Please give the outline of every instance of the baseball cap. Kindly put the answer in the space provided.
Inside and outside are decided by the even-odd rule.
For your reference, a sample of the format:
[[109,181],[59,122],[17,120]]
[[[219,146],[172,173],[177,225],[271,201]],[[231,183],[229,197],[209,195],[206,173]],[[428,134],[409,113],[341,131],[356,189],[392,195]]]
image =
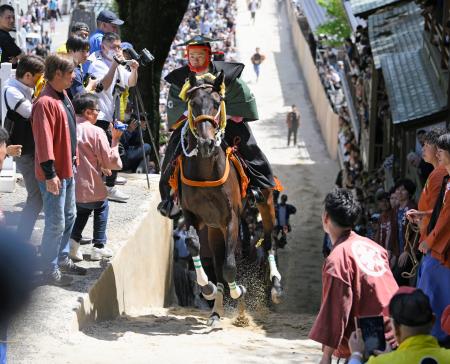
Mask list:
[[98,15],[97,17],[97,21],[100,21],[106,23],[110,23],[116,25],[120,25],[124,24],[124,21],[118,18],[118,16],[113,12],[109,10],[102,10]]
[[121,48],[124,50],[129,49],[131,48],[132,50],[133,46],[131,43],[127,42],[122,42],[121,44]]
[[411,327],[423,326],[432,322],[433,314],[428,296],[420,289],[417,289],[413,287],[401,286],[392,298],[389,304],[389,313],[396,323]]

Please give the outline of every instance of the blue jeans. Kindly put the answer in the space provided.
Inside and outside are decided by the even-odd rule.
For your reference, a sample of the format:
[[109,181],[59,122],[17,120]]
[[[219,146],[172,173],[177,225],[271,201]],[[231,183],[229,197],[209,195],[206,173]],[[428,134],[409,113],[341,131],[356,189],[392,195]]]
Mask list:
[[25,242],[29,241],[33,231],[35,224],[40,212],[42,211],[43,203],[38,182],[35,176],[35,159],[34,155],[23,155],[23,156],[15,158],[16,163],[19,170],[22,174],[27,192],[27,200],[21,214],[20,220],[17,227],[17,233],[21,240]]
[[260,64],[253,64],[255,75],[256,73],[257,78],[259,78],[260,72]]
[[78,242],[82,239],[82,233],[87,223],[92,211],[94,211],[94,223],[93,244],[105,244],[107,240],[106,234],[107,220],[108,222],[109,204],[107,199],[103,201],[94,202],[90,203],[76,203],[77,215],[73,229],[71,234],[71,238]]
[[41,248],[42,264],[44,271],[53,270],[57,268],[59,260],[63,260],[69,253],[69,239],[75,220],[76,213],[75,200],[75,182],[73,177],[61,180],[61,186],[59,195],[55,195],[47,191],[45,182],[38,181],[43,201],[43,205],[45,216],[45,226],[42,238]]
[[[123,170],[131,170],[135,171],[143,159],[143,155],[142,146],[129,146],[126,151],[126,155],[125,156],[122,160],[123,164]],[[145,143],[144,142],[144,146],[145,154],[149,155],[151,148],[150,144]]]

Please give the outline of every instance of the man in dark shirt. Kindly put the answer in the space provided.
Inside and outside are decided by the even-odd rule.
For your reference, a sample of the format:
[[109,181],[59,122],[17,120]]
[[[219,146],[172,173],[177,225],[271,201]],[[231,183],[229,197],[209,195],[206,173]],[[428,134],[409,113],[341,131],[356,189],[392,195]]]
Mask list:
[[300,125],[300,115],[295,104],[292,107],[291,111],[287,114],[286,122],[288,127],[288,135],[287,146],[289,146],[290,145],[291,135],[293,135],[294,143],[295,147],[297,144],[297,135],[298,129]]
[[85,89],[84,82],[85,84],[85,74],[82,66],[87,60],[89,53],[89,42],[87,38],[84,38],[77,35],[73,35],[68,38],[66,45],[67,50],[68,54],[72,57],[76,66],[74,70],[75,76],[72,82],[71,86],[67,91],[68,95],[71,100],[78,94],[80,93],[93,91],[94,87],[95,89],[96,82],[90,82]]
[[14,8],[9,5],[2,5],[0,8],[0,38],[1,58],[1,62],[9,62],[15,64],[17,63],[18,57],[22,52],[20,48],[16,45],[15,40],[10,36],[9,32],[13,30],[15,25],[15,19]]

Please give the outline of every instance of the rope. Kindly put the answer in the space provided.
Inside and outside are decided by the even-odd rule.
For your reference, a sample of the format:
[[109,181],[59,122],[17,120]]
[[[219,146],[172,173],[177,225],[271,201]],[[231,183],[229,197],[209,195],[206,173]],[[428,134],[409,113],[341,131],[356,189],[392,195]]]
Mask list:
[[[192,151],[188,153],[187,150],[187,148],[185,146],[185,137],[186,137],[188,132],[188,128],[189,124],[187,123],[185,123],[182,129],[181,138],[181,143],[183,154],[188,158],[195,156],[198,154],[198,143],[196,146]],[[196,140],[198,140],[197,137]]]
[[[408,279],[415,277],[417,273],[417,269],[420,263],[417,258],[415,252],[419,239],[420,235],[419,231],[420,231],[419,227],[410,223],[407,224],[405,235],[405,251],[407,251],[408,255],[412,262],[413,266],[410,272],[402,272],[401,275],[403,278]],[[407,247],[410,247],[409,251],[406,250]],[[411,235],[414,235],[412,239]]]

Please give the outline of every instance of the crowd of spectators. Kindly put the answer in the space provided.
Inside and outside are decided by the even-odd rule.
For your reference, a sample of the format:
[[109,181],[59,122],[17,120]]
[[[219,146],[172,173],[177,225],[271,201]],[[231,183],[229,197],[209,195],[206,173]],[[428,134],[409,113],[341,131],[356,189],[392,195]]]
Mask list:
[[[139,138],[139,129],[145,130],[146,124],[141,120],[136,120],[136,106],[126,98],[128,89],[137,83],[139,62],[130,59],[124,51],[130,44],[122,43],[117,29],[123,22],[112,11],[104,10],[97,16],[97,27],[89,40],[90,28],[84,23],[73,23],[67,41],[59,47],[56,53],[43,57],[21,50],[10,35],[2,35],[2,55],[14,64],[15,76],[6,82],[2,97],[6,102],[7,113],[4,124],[8,134],[8,155],[15,158],[18,169],[21,173],[27,192],[27,200],[17,230],[21,240],[29,242],[35,223],[42,210],[45,214],[45,227],[40,247],[42,280],[46,283],[62,286],[71,285],[70,274],[85,275],[87,270],[73,263],[85,259],[80,250],[82,233],[90,215],[94,215],[94,232],[85,251],[92,260],[109,259],[113,254],[108,247],[106,234],[108,217],[109,201],[126,202],[129,197],[115,187],[126,183],[126,179],[117,175],[117,170],[126,169],[133,171],[148,169],[142,166],[143,153],[149,153],[150,147]],[[57,2],[50,0],[47,5],[33,3],[29,11],[34,17],[29,22],[39,24],[46,17],[57,18]],[[13,7],[3,4],[0,8],[0,25],[7,24],[12,27],[16,19]],[[97,52],[90,52],[90,40],[99,44]],[[128,57],[127,67],[123,64]]]
[[[23,10],[18,18],[18,44],[24,54],[34,54],[45,57],[49,54],[52,41],[52,36],[55,32],[57,19],[62,20],[62,16],[60,10],[60,4],[58,0],[41,0],[39,1],[34,1],[28,5],[28,9],[24,14]],[[49,22],[50,35],[48,31],[44,31],[44,23]]]
[[339,112],[342,107],[345,107],[346,103],[342,82],[342,71],[343,65],[342,61],[338,61],[338,49],[334,47],[327,45],[328,39],[326,35],[320,35],[315,43],[316,44],[315,61],[322,84],[327,94],[327,96],[335,112]]
[[174,40],[162,72],[160,90],[160,113],[162,121],[161,127],[162,143],[160,154],[163,155],[165,150],[164,143],[167,139],[169,127],[167,123],[166,103],[169,89],[169,84],[163,79],[173,70],[187,64],[187,60],[184,47],[180,47],[179,45],[199,34],[219,41],[212,43],[212,49],[215,59],[229,61],[236,61],[237,57],[236,44],[236,35],[235,20],[237,13],[237,9],[236,0],[230,1],[195,0],[190,3],[185,15],[180,25]]
[[[324,254],[325,258],[322,277],[323,291],[320,311],[308,337],[322,344],[323,353],[321,363],[331,363],[332,355],[345,359],[352,364],[367,363],[411,363],[416,358],[432,355],[444,363],[450,360],[450,334],[448,322],[450,307],[450,295],[448,289],[450,282],[450,264],[448,252],[450,237],[448,226],[450,215],[448,200],[449,188],[448,174],[450,170],[450,133],[445,130],[431,130],[424,136],[423,159],[434,167],[417,204],[414,199],[416,187],[410,179],[399,179],[387,193],[380,183],[374,195],[377,205],[370,213],[366,212],[359,196],[355,196],[352,190],[345,188],[337,189],[327,195],[322,220],[324,230],[326,234]],[[378,340],[378,352],[374,352],[367,328],[363,323],[364,318],[378,316],[380,323],[380,336],[384,336],[383,344]],[[362,218],[369,215],[373,217],[372,230],[358,230]]]
[[[393,313],[395,329],[402,325],[418,342],[429,340],[430,345],[439,351],[439,345],[449,347],[449,330],[445,331],[442,316],[444,310],[450,303],[447,287],[450,283],[448,260],[441,253],[440,243],[448,249],[450,238],[438,221],[448,226],[449,218],[441,203],[448,190],[445,167],[446,161],[448,131],[439,129],[419,130],[417,134],[417,148],[409,153],[402,178],[394,178],[394,156],[386,157],[379,169],[369,172],[364,170],[359,141],[363,132],[369,128],[369,99],[371,92],[373,62],[367,28],[359,25],[350,38],[346,39],[343,47],[339,49],[329,46],[329,39],[324,35],[315,36],[307,29],[302,29],[308,41],[320,78],[333,108],[339,117],[338,145],[342,168],[336,179],[336,186],[350,193],[359,210],[352,227],[355,232],[378,243],[387,251],[386,263],[390,277],[384,277],[385,288],[391,281],[393,291],[386,295],[393,298],[392,309],[398,302],[392,294],[396,285],[412,287],[410,291],[399,291],[398,295],[411,295],[437,317],[433,321],[430,314],[424,321],[420,331],[407,328],[413,320],[398,319]],[[331,307],[328,311],[327,299],[332,299],[334,308],[341,312],[347,303],[339,304],[337,297],[348,294],[339,292],[339,284],[323,281],[324,289],[321,310],[309,337],[324,344],[322,362],[328,362],[332,355],[348,359],[352,363],[363,363],[369,358],[359,331],[350,318],[344,333],[334,333],[330,326],[324,333],[321,321],[322,310],[327,317],[339,315]],[[335,228],[327,227],[327,217],[324,217],[324,254],[326,258],[324,271],[334,271],[337,278],[345,280],[345,275],[335,271],[331,266],[338,259],[341,265],[346,258],[338,256],[346,247],[346,241],[340,240],[336,243]],[[378,85],[377,123],[384,125],[390,122],[390,112],[388,99],[382,79]],[[340,227],[345,226],[342,216],[347,207],[341,209],[336,221]],[[333,203],[325,213],[332,220],[337,208]],[[405,337],[397,337],[393,347],[400,344],[398,351],[403,350]],[[350,339],[350,331],[354,331],[350,341],[351,350],[347,351],[345,340],[339,342],[338,337]],[[371,358],[370,362],[387,362],[382,354],[379,358]],[[354,104],[349,105],[343,96],[348,92]],[[368,292],[353,292],[362,300]],[[352,310],[359,311],[357,301],[352,301]],[[352,278],[349,282],[357,279],[359,286],[363,285],[363,279]],[[448,361],[449,352],[440,351]],[[335,244],[341,244],[342,248],[336,249]],[[435,235],[440,242],[435,245]],[[345,329],[336,324],[336,329]],[[351,234],[347,241],[353,240]],[[361,286],[351,289],[357,291]],[[357,250],[353,250],[352,254],[357,254]]]

